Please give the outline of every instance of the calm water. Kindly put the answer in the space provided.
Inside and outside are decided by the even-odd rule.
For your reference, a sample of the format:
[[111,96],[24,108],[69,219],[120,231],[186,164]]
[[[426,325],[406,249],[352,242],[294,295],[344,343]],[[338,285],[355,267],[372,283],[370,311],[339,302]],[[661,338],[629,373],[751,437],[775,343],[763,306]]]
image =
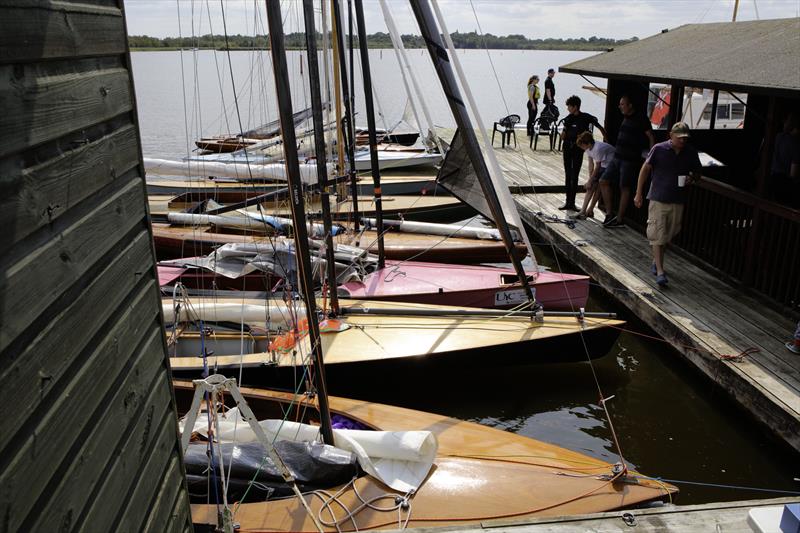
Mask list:
[[[591,308],[618,311],[629,323],[610,354],[592,364],[605,397],[615,396],[608,404],[625,459],[646,474],[679,480],[800,491],[798,457],[757,425],[722,392],[682,361],[679,355],[660,340],[647,337],[654,334],[594,288]],[[368,383],[349,383],[346,390],[350,396],[426,410],[478,422],[553,443],[611,461],[619,458],[598,400],[599,396],[589,363],[486,370],[457,382],[431,381],[422,375],[405,390],[383,390]],[[235,111],[226,54],[207,51],[188,52],[146,52],[132,53],[144,156],[176,158],[187,153],[188,139],[246,129],[275,119],[274,86],[266,53],[235,52],[231,54],[240,114]],[[548,67],[562,65],[589,55],[585,52],[537,51],[491,51],[493,66],[484,51],[459,51],[485,123],[514,112],[525,118],[525,83],[532,72],[543,77]],[[386,123],[395,123],[402,114],[406,98],[392,50],[371,51],[373,77]],[[410,54],[437,126],[454,126],[426,52],[411,50]],[[768,497],[776,494],[681,484],[680,504]],[[588,83],[578,76],[556,74],[557,101],[561,103],[569,94],[578,94],[584,101],[583,109],[602,118],[604,101],[580,87]],[[308,106],[303,89],[305,70],[298,53],[290,53],[295,109]],[[539,261],[556,269],[552,258],[544,248]]]
[[[182,52],[133,52],[132,56],[144,153],[146,157],[178,157],[187,152],[187,130],[191,139],[228,132],[244,131],[277,118],[269,51],[231,52],[229,64],[227,54],[208,50]],[[485,51],[459,51],[458,54],[476,100],[485,126],[490,127],[495,120],[513,113],[526,120],[527,79],[535,73],[540,75],[542,92],[547,70],[588,56],[593,53],[554,51],[491,51],[491,60]],[[378,126],[392,126],[401,119],[407,98],[393,50],[371,50],[370,58],[373,83],[377,97],[376,111],[384,117],[378,120]],[[408,51],[409,58],[435,125],[450,128],[456,127],[427,52],[419,49]],[[582,109],[603,119],[605,101],[581,87],[589,83],[577,75],[555,74],[556,100],[563,114],[566,108],[563,102],[569,95],[578,94],[583,101]],[[306,59],[301,52],[288,52],[288,61],[295,111],[309,106]],[[356,88],[357,123],[366,123],[361,85]],[[232,64],[235,84],[231,84],[230,68]],[[239,103],[237,114],[233,86]],[[604,88],[604,79],[593,81]]]

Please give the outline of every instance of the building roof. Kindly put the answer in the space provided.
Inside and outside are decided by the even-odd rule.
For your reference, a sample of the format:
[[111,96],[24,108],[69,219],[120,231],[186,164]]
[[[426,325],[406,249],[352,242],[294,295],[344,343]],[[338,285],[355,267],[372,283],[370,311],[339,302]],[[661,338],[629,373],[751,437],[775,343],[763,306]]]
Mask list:
[[561,67],[559,71],[598,77],[647,81],[663,83],[778,95],[800,97],[800,18],[685,25]]

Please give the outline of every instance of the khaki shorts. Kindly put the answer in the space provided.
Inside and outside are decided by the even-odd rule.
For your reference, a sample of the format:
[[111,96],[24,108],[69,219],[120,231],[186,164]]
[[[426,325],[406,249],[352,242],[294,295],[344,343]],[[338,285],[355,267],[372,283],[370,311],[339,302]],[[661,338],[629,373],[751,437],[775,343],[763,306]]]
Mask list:
[[664,203],[656,201],[650,201],[648,211],[648,215],[646,235],[651,245],[666,245],[677,235],[681,228],[682,220],[683,216],[684,204],[670,203]]

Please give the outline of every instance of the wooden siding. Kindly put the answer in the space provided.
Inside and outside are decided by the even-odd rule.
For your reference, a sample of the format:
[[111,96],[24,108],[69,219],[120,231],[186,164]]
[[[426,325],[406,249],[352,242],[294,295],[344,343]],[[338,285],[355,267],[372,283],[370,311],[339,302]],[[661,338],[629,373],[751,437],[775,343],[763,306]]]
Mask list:
[[7,407],[5,429],[0,434],[0,531],[191,531],[188,496],[177,434],[176,408],[171,386],[149,224],[122,0],[64,1],[10,0],[0,4],[0,284],[0,401]]

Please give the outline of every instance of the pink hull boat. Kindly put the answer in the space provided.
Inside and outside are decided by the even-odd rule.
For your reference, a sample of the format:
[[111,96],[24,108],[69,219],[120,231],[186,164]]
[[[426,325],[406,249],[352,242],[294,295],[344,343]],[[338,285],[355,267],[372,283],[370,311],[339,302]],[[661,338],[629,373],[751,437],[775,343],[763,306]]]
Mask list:
[[[525,302],[525,297],[513,268],[416,262],[388,261],[385,268],[367,275],[363,282],[353,281],[340,285],[338,291],[340,297],[347,298],[489,308],[511,308]],[[536,291],[536,298],[546,310],[577,310],[586,305],[589,291],[589,277],[584,275],[562,274],[544,271],[540,273],[533,284]]]

